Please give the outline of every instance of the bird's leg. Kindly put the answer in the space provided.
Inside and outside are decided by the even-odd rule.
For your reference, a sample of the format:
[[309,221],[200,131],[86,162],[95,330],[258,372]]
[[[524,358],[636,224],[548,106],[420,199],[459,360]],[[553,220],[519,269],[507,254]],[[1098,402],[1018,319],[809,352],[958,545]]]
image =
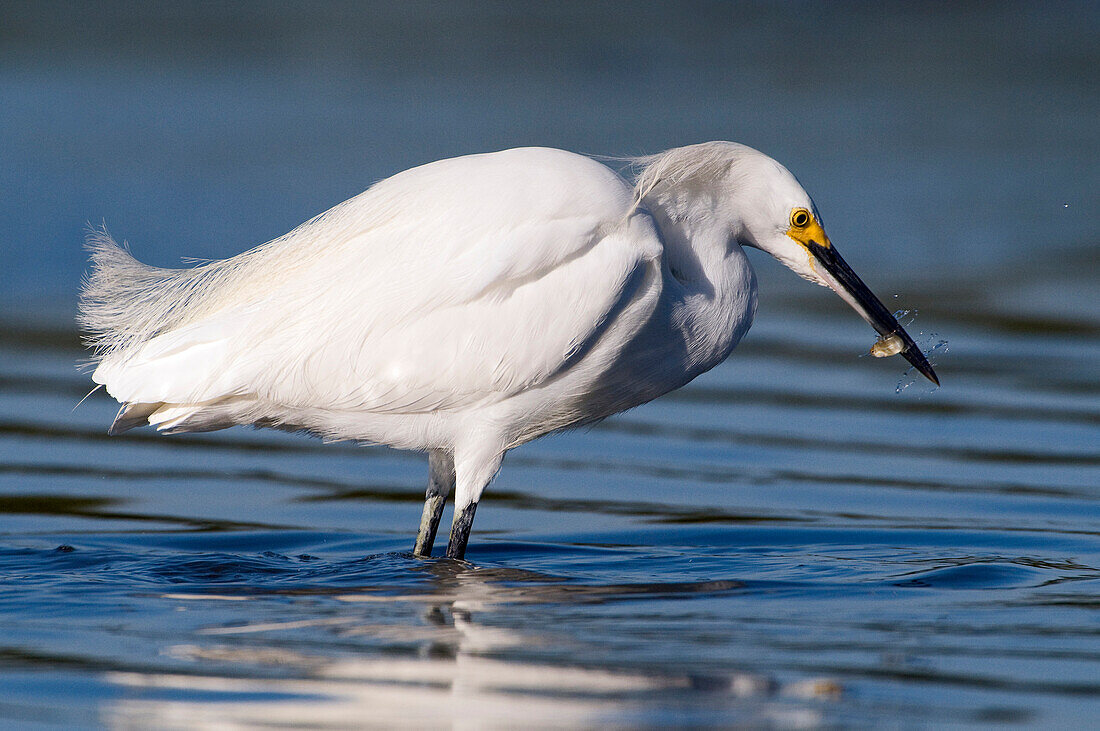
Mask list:
[[505,452],[498,442],[483,442],[474,444],[472,448],[456,449],[453,455],[457,478],[456,482],[455,511],[446,554],[448,558],[463,559],[465,554],[478,501],[485,488],[499,469]]
[[453,521],[446,553],[447,558],[463,559],[464,557],[477,505],[475,500],[460,510],[456,505],[456,513]]
[[429,451],[429,481],[425,497],[425,502],[413,554],[419,556],[430,556],[446,500],[455,482],[455,474],[452,456],[447,450],[435,449]]

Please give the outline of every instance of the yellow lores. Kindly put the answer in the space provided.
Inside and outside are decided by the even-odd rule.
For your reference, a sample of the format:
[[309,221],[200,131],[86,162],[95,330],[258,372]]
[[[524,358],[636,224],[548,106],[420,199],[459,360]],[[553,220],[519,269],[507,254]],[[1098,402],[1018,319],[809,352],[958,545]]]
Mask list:
[[832,245],[819,222],[808,209],[800,207],[792,209],[790,216],[790,226],[787,231],[787,236],[797,242],[806,250],[811,268],[817,271],[817,261],[810,244],[814,244],[825,249],[830,249]]
[[802,207],[793,209],[790,215],[790,226],[787,231],[787,235],[800,244],[810,252],[809,246],[811,242],[826,248],[831,248],[831,243],[820,224],[808,209]]

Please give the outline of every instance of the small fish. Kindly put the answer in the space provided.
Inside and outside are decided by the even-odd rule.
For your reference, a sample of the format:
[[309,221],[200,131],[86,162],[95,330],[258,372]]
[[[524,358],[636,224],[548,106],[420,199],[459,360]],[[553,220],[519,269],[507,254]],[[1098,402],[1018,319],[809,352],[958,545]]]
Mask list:
[[880,358],[892,356],[902,352],[905,348],[904,341],[896,334],[889,334],[891,335],[881,337],[872,347],[869,352],[872,356]]

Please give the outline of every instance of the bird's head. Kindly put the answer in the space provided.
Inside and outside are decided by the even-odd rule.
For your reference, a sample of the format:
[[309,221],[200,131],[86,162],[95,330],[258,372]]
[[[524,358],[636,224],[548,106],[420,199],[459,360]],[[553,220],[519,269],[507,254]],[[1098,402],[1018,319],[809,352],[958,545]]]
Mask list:
[[679,163],[674,156],[665,164],[667,177],[680,179],[687,187],[706,188],[712,211],[728,221],[731,241],[766,251],[800,276],[832,289],[883,337],[895,335],[903,342],[902,355],[923,375],[938,386],[938,378],[923,353],[893,315],[853,271],[837,251],[826,234],[821,219],[811,198],[788,170],[766,155],[743,145],[727,142],[716,142],[679,149],[685,153]]

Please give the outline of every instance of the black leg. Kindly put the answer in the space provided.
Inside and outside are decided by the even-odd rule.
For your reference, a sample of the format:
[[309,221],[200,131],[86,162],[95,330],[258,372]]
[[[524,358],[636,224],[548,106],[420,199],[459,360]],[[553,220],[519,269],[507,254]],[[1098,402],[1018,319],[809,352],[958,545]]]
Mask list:
[[446,500],[455,482],[455,475],[452,456],[444,450],[430,450],[429,455],[429,482],[426,492],[425,503],[414,549],[414,556],[430,556]]
[[472,502],[455,516],[452,526],[446,554],[447,558],[463,559],[465,554],[474,517],[478,502]]

